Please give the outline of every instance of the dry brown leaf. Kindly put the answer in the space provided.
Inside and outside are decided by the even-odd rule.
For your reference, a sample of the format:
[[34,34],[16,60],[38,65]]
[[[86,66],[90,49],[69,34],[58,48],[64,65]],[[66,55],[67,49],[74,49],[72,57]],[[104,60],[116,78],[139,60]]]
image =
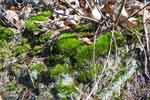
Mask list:
[[[122,8],[122,12],[121,12],[120,20],[119,20],[121,25],[123,25],[124,26],[126,24],[126,25],[128,28],[133,28],[133,27],[137,26],[137,22],[136,22],[137,21],[136,18],[132,17],[128,19],[129,16],[126,10],[125,7]],[[124,25],[123,24],[124,24]]]
[[12,24],[10,25],[18,29],[19,31],[22,27],[23,29],[23,21],[19,19],[19,17],[15,11],[11,10],[6,10],[6,15],[4,16],[7,21],[8,24]]
[[[138,25],[137,24],[137,23],[135,18],[133,17],[129,19],[128,20],[129,15],[125,7],[123,7],[121,12],[121,16],[120,14],[118,24],[124,26],[125,27],[132,28]],[[103,12],[108,13],[111,17],[112,15],[114,22],[117,18],[118,14],[117,15],[118,11],[116,14],[115,10],[114,12],[115,8],[114,2],[108,2],[107,5],[106,3],[102,9]]]
[[111,15],[113,14],[113,5],[109,3],[107,5],[106,3],[102,9],[103,12],[108,13]]

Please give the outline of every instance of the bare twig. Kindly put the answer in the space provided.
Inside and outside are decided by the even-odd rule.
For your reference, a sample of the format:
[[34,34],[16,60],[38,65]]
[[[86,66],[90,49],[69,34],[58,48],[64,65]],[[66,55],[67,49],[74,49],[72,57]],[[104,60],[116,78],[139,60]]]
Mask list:
[[[94,68],[95,66],[95,51],[96,47],[95,49],[96,39],[97,35],[100,30],[101,26],[100,23],[94,35],[94,44],[93,51],[93,55],[92,64]],[[92,90],[86,98],[85,100],[89,100],[91,96],[94,92],[95,90],[96,92],[97,84],[95,84],[95,85],[92,89]],[[98,83],[99,83],[99,82],[98,81]]]
[[[144,7],[143,16],[143,21],[144,29],[145,33],[146,43],[147,54],[150,53],[149,40],[149,34],[147,25],[146,20],[146,9]],[[148,68],[148,63],[147,58],[146,56],[145,63],[145,73],[150,79],[149,74],[149,72],[147,66]],[[144,5],[146,5],[146,0],[144,0]]]

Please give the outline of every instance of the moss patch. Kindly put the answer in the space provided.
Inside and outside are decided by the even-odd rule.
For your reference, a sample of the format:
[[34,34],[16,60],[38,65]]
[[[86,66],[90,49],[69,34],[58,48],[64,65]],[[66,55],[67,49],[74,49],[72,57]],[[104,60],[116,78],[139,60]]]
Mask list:
[[76,54],[76,53],[77,48],[79,48],[81,43],[80,42],[77,38],[78,37],[73,36],[75,35],[69,34],[64,34],[60,36],[58,41],[57,42],[57,46],[61,52],[65,54],[66,55],[71,56]]
[[0,40],[9,40],[10,37],[14,35],[13,31],[8,28],[1,26],[0,27]]

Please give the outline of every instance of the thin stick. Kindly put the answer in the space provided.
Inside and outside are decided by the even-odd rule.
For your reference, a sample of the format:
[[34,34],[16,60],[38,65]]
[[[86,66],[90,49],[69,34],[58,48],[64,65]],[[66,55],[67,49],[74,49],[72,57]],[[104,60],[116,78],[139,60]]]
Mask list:
[[[146,9],[144,7],[143,17],[143,21],[144,25],[143,23],[144,27],[145,35],[146,40],[146,44],[147,54],[150,53],[149,40],[149,33],[146,21]],[[146,56],[145,63],[145,74],[150,78],[149,76],[149,72],[147,67],[148,67],[147,57]],[[144,5],[146,5],[146,0],[144,0]]]

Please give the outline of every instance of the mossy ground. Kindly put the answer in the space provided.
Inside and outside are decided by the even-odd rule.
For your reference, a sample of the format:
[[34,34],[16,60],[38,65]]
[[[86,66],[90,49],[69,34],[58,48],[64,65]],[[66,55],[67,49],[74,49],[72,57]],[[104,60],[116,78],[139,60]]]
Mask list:
[[[114,41],[110,47],[112,39],[112,32],[105,32],[96,38],[96,43],[88,44],[83,43],[80,39],[80,37],[87,36],[93,36],[96,26],[92,28],[91,24],[83,25],[79,25],[75,27],[74,32],[64,32],[54,41],[53,41],[52,45],[45,45],[51,38],[52,32],[44,32],[39,26],[39,22],[44,24],[48,22],[48,18],[53,14],[49,11],[38,12],[40,13],[36,15],[31,17],[25,21],[25,31],[22,35],[22,40],[15,45],[12,44],[11,39],[16,35],[10,29],[4,26],[0,27],[0,70],[6,61],[7,60],[15,57],[19,60],[12,65],[20,67],[12,67],[16,69],[12,71],[17,75],[18,71],[23,64],[28,65],[28,70],[32,78],[33,83],[35,83],[36,88],[41,88],[37,86],[41,83],[47,85],[54,84],[51,90],[55,89],[55,95],[61,100],[71,100],[67,98],[70,98],[71,96],[76,97],[80,93],[76,89],[82,84],[88,84],[93,82],[102,71],[105,61],[102,62],[98,61],[99,57],[105,60],[111,47],[111,51],[113,55],[116,48]],[[127,35],[125,39],[123,34],[120,32],[114,32],[114,36],[116,40],[118,48],[122,51],[125,47]],[[118,80],[124,73],[126,71],[124,67],[120,67],[118,72],[113,79],[109,78],[112,82]],[[7,91],[16,91],[17,89],[16,83],[9,83],[6,88]],[[124,54],[123,52],[122,57],[127,58],[129,55]],[[113,70],[113,66],[112,69],[108,69],[110,73],[114,73]],[[96,59],[95,63],[93,63],[93,55],[95,54],[94,59]],[[40,33],[38,35],[34,35],[35,31]],[[125,66],[125,64],[121,64],[118,66]],[[134,36],[130,34],[131,37],[134,38]],[[43,80],[46,81],[47,82],[43,82]],[[37,61],[33,60],[36,59]],[[45,51],[46,48],[46,53]]]

